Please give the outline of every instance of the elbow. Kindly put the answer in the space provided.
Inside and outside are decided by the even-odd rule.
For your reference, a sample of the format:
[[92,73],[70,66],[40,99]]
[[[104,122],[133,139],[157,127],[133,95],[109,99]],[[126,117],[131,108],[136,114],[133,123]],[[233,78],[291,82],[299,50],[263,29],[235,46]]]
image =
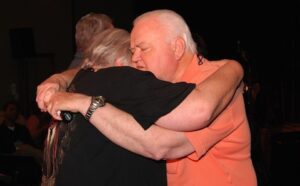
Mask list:
[[202,129],[206,127],[213,121],[215,114],[215,107],[211,102],[206,104],[203,102],[201,103],[203,104],[201,107],[197,112],[196,116],[192,117],[195,118],[191,121],[190,122],[189,126],[189,130],[186,131],[193,131]]
[[163,150],[159,148],[153,148],[149,149],[149,147],[147,150],[148,158],[150,158],[154,160],[161,160],[165,159],[166,155],[166,152]]
[[218,108],[217,110],[219,103],[220,105],[220,101],[218,100],[208,100],[208,103],[206,105],[204,110],[203,111],[202,118],[203,124],[204,122],[205,127],[209,125],[215,118],[219,113],[218,112]]
[[237,75],[238,81],[239,82],[243,79],[244,75],[244,70],[242,66],[239,62],[234,60],[230,60],[229,63],[231,63],[233,68],[233,69]]
[[198,121],[201,121],[201,125],[199,125],[197,129],[194,130],[197,130],[202,129],[206,127],[212,122],[214,118],[215,112],[213,108],[208,108],[200,115],[201,119],[200,117]]
[[208,126],[209,126],[210,123],[212,123],[218,113],[217,112],[217,104],[219,103],[212,101],[208,100],[204,100],[202,103],[201,107],[197,113],[199,113],[195,119],[193,123],[195,123],[195,128],[194,126],[193,131],[195,130],[199,130],[204,128]]
[[159,148],[161,149],[157,149],[155,152],[154,154],[153,152],[153,158],[151,158],[158,161],[159,160],[166,160],[167,158],[168,150],[164,148]]
[[145,132],[142,139],[143,143],[142,148],[146,155],[145,156],[151,159],[156,160],[162,160],[169,159],[169,158],[172,154],[173,149],[179,144],[175,142],[177,142],[178,135],[174,135],[174,132],[171,132],[155,125],[151,127]]
[[158,153],[156,153],[152,154],[152,156],[150,158],[157,161],[165,159],[163,155]]
[[154,143],[153,143],[145,147],[144,148],[144,152],[146,152],[146,157],[147,157],[154,160],[162,160],[166,159],[167,153],[168,152],[167,148],[165,148],[161,145],[156,142]]

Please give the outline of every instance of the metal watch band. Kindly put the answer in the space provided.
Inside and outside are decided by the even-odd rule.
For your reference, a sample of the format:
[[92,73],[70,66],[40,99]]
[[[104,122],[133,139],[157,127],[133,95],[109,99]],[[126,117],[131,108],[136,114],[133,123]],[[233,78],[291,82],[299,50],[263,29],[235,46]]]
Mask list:
[[97,108],[102,107],[105,105],[105,98],[102,96],[92,96],[91,101],[91,103],[86,113],[85,118],[85,119],[89,121],[92,115]]

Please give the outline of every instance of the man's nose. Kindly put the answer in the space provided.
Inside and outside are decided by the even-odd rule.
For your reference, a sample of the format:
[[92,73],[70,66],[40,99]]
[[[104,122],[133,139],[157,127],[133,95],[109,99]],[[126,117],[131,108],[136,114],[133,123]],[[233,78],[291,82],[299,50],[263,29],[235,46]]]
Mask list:
[[137,63],[140,59],[140,53],[138,49],[136,50],[132,53],[132,61],[133,63]]

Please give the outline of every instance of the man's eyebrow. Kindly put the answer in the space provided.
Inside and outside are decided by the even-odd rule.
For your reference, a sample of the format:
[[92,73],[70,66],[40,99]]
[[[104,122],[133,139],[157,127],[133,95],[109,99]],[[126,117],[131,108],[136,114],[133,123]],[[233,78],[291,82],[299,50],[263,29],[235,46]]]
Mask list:
[[145,43],[144,41],[143,41],[138,43],[134,46],[136,47],[140,47],[146,44]]
[[143,45],[143,42],[141,42],[129,48],[130,51],[133,52],[134,52],[135,48],[141,48],[141,45]]

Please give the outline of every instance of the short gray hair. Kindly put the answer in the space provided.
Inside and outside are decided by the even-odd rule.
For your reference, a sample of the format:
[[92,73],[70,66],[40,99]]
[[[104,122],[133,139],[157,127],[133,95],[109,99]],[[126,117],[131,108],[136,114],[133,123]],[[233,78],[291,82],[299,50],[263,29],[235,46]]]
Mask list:
[[134,25],[138,22],[146,18],[152,17],[152,16],[157,19],[158,22],[168,30],[168,36],[172,37],[176,37],[179,36],[183,38],[186,43],[187,47],[187,50],[194,53],[197,53],[197,47],[195,42],[192,37],[192,35],[188,26],[182,16],[181,16],[177,13],[171,10],[163,9],[159,10],[155,10],[147,12],[137,17],[134,21]]

